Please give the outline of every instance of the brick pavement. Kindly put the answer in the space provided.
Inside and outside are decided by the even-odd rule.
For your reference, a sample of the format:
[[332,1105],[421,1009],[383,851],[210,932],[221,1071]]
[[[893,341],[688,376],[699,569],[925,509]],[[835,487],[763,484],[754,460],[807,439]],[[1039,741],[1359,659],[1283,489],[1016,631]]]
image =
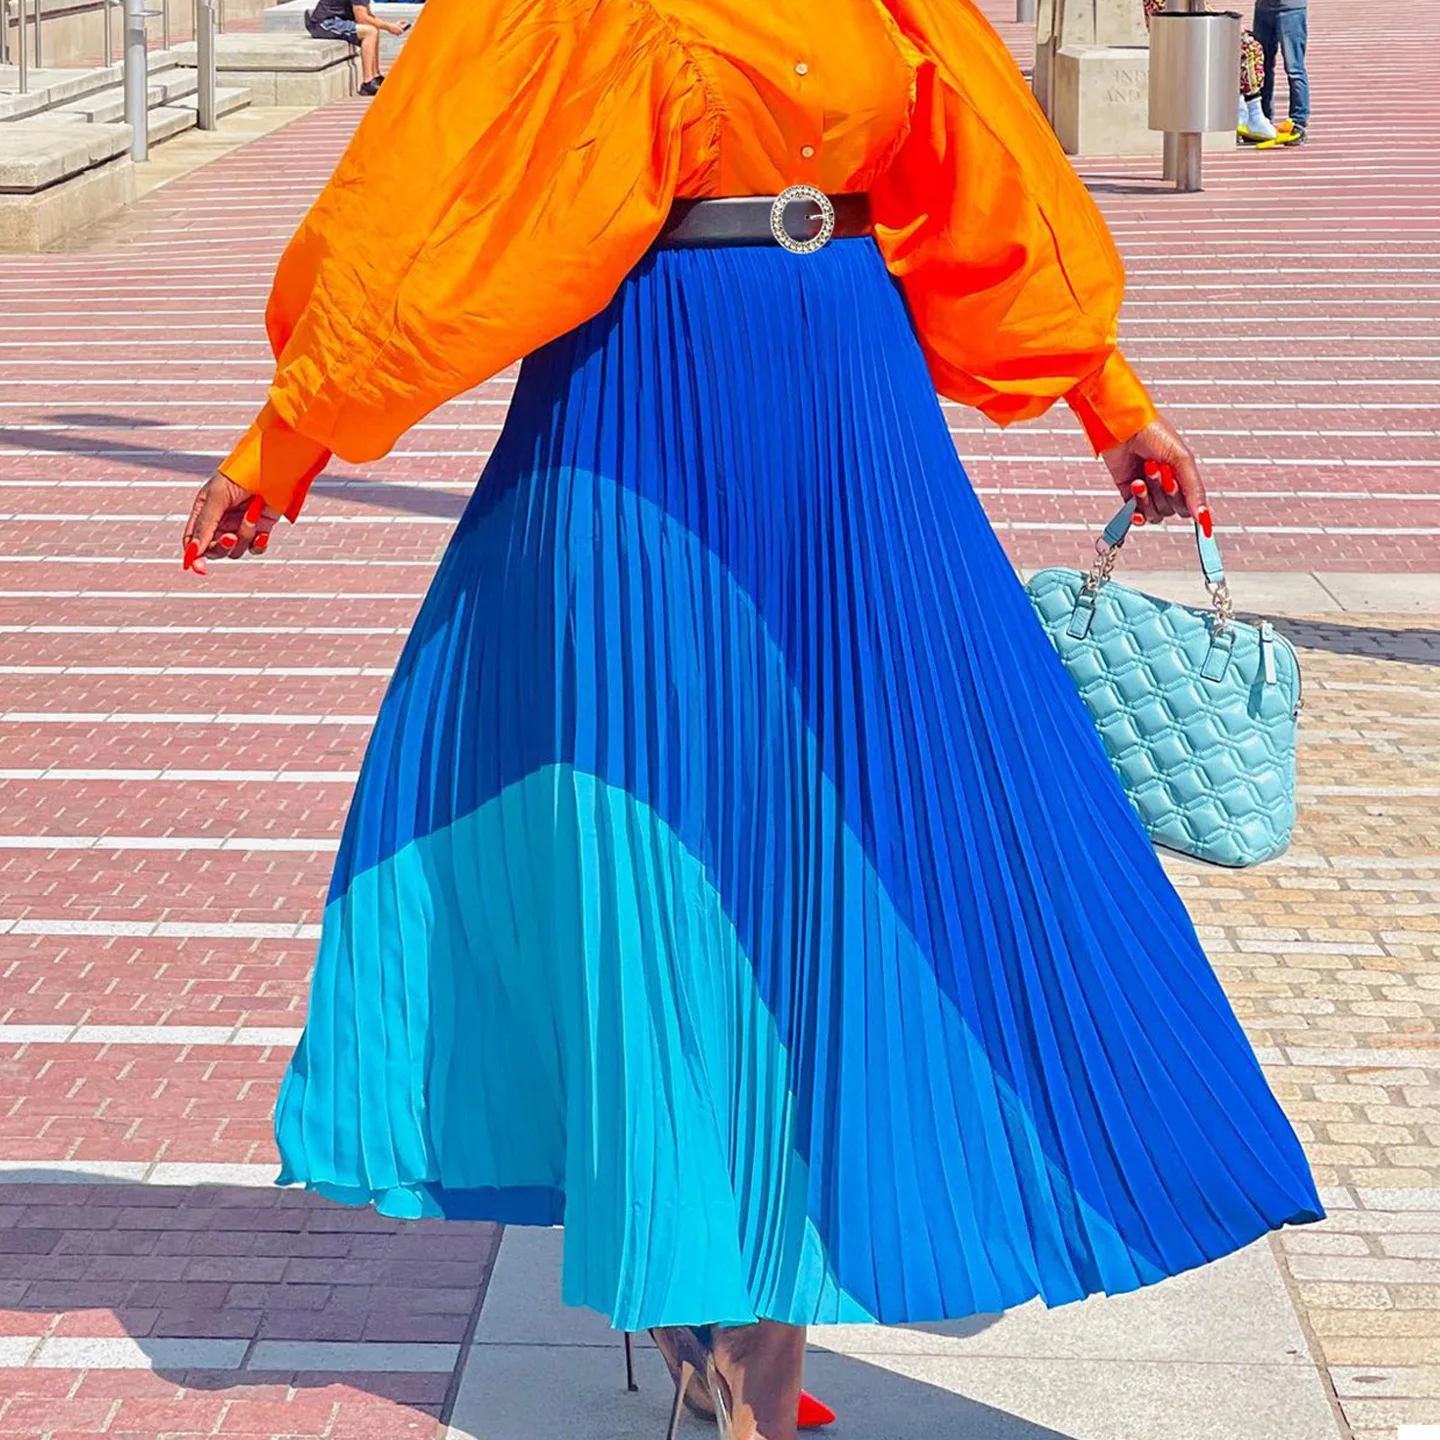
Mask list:
[[[302,1010],[330,857],[385,673],[504,410],[507,379],[443,409],[380,466],[335,468],[306,519],[263,565],[215,566],[203,587],[181,576],[170,552],[188,495],[256,405],[268,372],[259,316],[272,259],[361,112],[344,104],[305,119],[157,192],[81,250],[12,263],[0,277],[0,1081],[0,1437],[435,1436],[496,1244],[489,1227],[405,1227],[271,1189],[268,1113]],[[1126,345],[1206,457],[1242,604],[1246,570],[1440,571],[1439,119],[1421,69],[1440,41],[1440,15],[1413,0],[1375,16],[1352,0],[1312,0],[1318,111],[1314,144],[1299,152],[1211,156],[1204,196],[1162,195],[1147,161],[1085,163],[1132,268]],[[1328,1223],[1273,1243],[1345,1428],[1359,1440],[1393,1440],[1399,1422],[1440,1422],[1440,618],[1331,616],[1281,621],[1301,649],[1308,683],[1300,829],[1291,855],[1254,873],[1171,865],[1281,1097],[1304,1134],[1334,1212]],[[1063,416],[1002,435],[952,407],[955,438],[1017,563],[1074,559],[1109,506],[1106,489]],[[1145,535],[1146,564],[1181,566],[1183,537]]]

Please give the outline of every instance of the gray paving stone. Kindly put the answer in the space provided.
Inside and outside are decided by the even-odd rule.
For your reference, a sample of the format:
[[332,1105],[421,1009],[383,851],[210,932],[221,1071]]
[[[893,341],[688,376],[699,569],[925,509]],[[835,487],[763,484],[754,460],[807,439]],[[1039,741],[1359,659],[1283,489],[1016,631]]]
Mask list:
[[258,1371],[320,1371],[386,1373],[448,1373],[453,1371],[460,1349],[454,1344],[404,1342],[259,1341],[248,1359],[247,1369]]
[[245,1354],[248,1342],[243,1340],[103,1337],[47,1337],[32,1363],[39,1368],[80,1369],[173,1369],[232,1370],[238,1368]]
[[562,1305],[559,1301],[563,1231],[513,1227],[505,1231],[475,1335],[476,1342],[528,1345],[615,1347],[619,1341],[606,1322],[592,1312]]
[[[1337,1434],[1319,1379],[1268,1245],[1262,1243],[1226,1260],[1138,1293],[1047,1311],[1039,1305],[946,1326],[825,1328],[814,1331],[810,1375],[815,1387],[840,1408],[846,1431],[873,1440],[914,1440],[935,1435],[1005,1440],[1157,1440],[1161,1437],[1237,1433],[1247,1421],[1269,1440],[1327,1440]],[[648,1343],[639,1348],[640,1396],[624,1394],[621,1342],[598,1317],[559,1304],[561,1232],[512,1229],[506,1234],[460,1389],[453,1435],[481,1440],[625,1440],[663,1433],[668,1380]],[[561,1351],[567,1380],[562,1394],[544,1382]],[[1174,1429],[1157,1428],[1168,1405]]]
[[1440,1261],[1402,1259],[1379,1257],[1293,1255],[1287,1260],[1290,1271],[1299,1280],[1378,1282],[1384,1284],[1440,1284]]
[[1361,1206],[1366,1209],[1384,1211],[1407,1211],[1412,1210],[1440,1212],[1440,1188],[1375,1188],[1357,1187],[1355,1192]]
[[[807,1382],[839,1410],[844,1433],[876,1440],[1164,1440],[1216,1435],[1263,1435],[1266,1440],[1336,1440],[1340,1434],[1315,1370],[1307,1366],[1249,1364],[1220,1365],[990,1357],[955,1359],[919,1354],[857,1357],[815,1347],[807,1363]],[[658,1356],[640,1354],[640,1393],[626,1394],[617,1348],[578,1347],[565,1352],[563,1387],[551,1383],[556,1352],[545,1347],[486,1344],[472,1350],[452,1418],[452,1440],[642,1440],[663,1435],[669,1386]]]

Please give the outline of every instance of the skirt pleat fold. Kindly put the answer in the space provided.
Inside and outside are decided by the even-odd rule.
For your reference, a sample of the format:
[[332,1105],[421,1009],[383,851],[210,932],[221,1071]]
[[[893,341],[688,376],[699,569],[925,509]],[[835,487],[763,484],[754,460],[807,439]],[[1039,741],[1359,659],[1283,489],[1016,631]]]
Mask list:
[[276,1111],[285,1178],[384,1212],[566,1226],[564,1295],[626,1327],[753,1320],[917,1322],[1136,1289],[1322,1213],[1304,1154],[959,464],[902,299],[872,242],[852,239],[800,258],[773,247],[653,252],[597,318],[526,360],[503,435],[447,550],[383,704],[357,788],[327,904],[307,1027]]

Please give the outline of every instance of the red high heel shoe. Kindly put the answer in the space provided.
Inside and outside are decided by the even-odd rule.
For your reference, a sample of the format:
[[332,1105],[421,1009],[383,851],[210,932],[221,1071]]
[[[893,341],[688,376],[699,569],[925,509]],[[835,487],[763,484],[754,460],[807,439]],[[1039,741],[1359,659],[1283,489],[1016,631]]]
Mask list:
[[807,1392],[802,1391],[799,1402],[797,1427],[802,1430],[812,1430],[824,1428],[832,1424],[837,1418],[834,1411]]
[[[797,1427],[802,1430],[818,1430],[833,1424],[837,1417],[834,1411],[808,1392],[801,1391],[797,1415]],[[715,1418],[713,1410],[709,1409],[696,1394],[696,1390],[704,1391],[698,1383],[701,1379],[699,1371],[693,1371],[687,1377],[680,1399],[688,1410],[699,1419],[710,1420]],[[632,1392],[638,1390],[634,1370],[634,1336],[627,1332],[624,1336],[624,1342],[627,1371],[627,1388]],[[669,1368],[670,1359],[656,1341]]]

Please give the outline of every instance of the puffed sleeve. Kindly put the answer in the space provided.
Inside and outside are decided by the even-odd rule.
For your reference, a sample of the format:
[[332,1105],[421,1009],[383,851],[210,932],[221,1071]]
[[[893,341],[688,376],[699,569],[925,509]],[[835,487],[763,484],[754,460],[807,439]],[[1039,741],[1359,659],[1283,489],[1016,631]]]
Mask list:
[[220,469],[294,519],[310,481],[334,452],[352,463],[379,459],[423,415],[602,310],[658,233],[676,191],[684,130],[705,118],[704,85],[651,7],[635,0],[428,0],[412,36],[330,180],[282,256],[267,311],[267,330],[278,365],[266,406]]
[[1132,436],[1156,415],[1148,394],[1117,348],[1117,324],[1124,286],[1123,265],[1102,218],[1066,157],[1003,43],[971,0],[884,0],[919,59],[911,132],[886,173],[871,187],[879,243],[904,290],[939,392],[978,408],[1001,425],[1039,415],[1062,396],[1070,403],[1097,452]]

